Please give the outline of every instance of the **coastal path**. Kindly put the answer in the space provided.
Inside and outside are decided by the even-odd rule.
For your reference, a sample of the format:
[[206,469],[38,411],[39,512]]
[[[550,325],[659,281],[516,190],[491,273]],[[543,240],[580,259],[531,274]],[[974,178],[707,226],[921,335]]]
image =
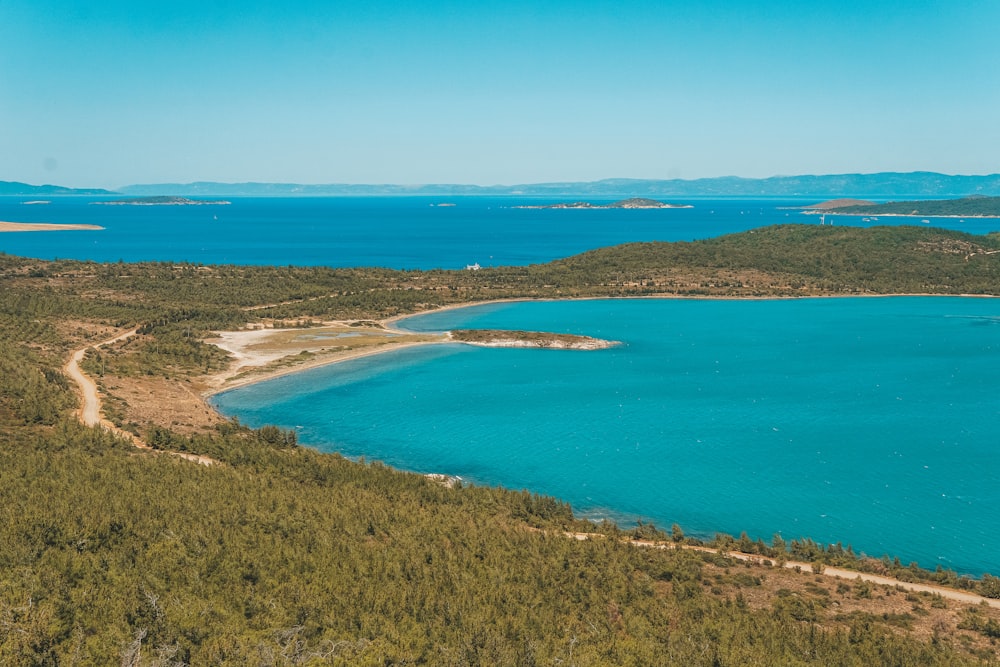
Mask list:
[[[825,576],[854,581],[861,581],[874,584],[899,588],[912,592],[924,592],[939,595],[944,599],[970,604],[985,604],[991,607],[1000,608],[1000,600],[981,596],[971,593],[941,586],[903,581],[890,577],[876,575],[835,567],[824,566],[819,574]],[[757,565],[766,566],[768,561],[774,565],[774,560],[758,555],[687,544],[656,542],[644,540],[628,540],[629,544],[638,547],[664,549],[683,549],[721,555]],[[812,563],[793,561],[786,561],[780,566],[788,569],[815,574]],[[600,533],[567,533],[567,536],[580,540],[605,537]]]

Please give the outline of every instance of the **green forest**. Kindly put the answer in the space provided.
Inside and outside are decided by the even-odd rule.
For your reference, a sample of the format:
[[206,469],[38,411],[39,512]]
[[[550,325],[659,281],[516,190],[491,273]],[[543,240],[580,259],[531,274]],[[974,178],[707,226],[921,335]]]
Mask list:
[[[202,431],[175,429],[168,420],[132,425],[157,450],[198,453],[218,462],[210,466],[137,449],[121,437],[77,423],[75,388],[61,371],[71,351],[134,327],[140,332],[119,350],[89,352],[83,368],[95,378],[113,374],[182,385],[227,363],[222,351],[201,341],[212,332],[264,321],[303,326],[328,319],[371,320],[485,299],[663,295],[744,297],[913,293],[1000,294],[1000,235],[976,236],[922,227],[851,228],[784,225],[693,243],[642,243],[604,249],[541,265],[462,272],[43,261],[0,254],[0,664],[7,665],[902,665],[997,665],[1000,628],[995,611],[971,605],[919,632],[923,620],[944,612],[941,599],[846,582],[829,592],[804,572],[801,588],[762,593],[780,574],[715,554],[631,546],[625,536],[688,542],[679,526],[667,534],[644,524],[632,530],[579,520],[561,501],[516,490],[445,484],[368,461],[352,461],[297,446],[294,435],[274,427],[252,430],[231,419]],[[782,559],[795,557],[830,565],[857,560],[849,548],[818,545],[809,540],[754,542],[720,535],[718,545]],[[1000,597],[996,578],[958,580],[953,573],[937,573],[937,580]],[[868,602],[903,605],[906,612],[837,611]],[[890,573],[908,569],[888,558],[866,565]],[[128,424],[129,405],[107,404]],[[592,539],[570,539],[568,532],[596,533]]]

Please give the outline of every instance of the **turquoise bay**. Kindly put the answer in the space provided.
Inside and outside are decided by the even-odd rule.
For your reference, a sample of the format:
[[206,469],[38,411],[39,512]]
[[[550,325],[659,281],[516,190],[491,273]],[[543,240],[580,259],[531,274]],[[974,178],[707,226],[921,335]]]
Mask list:
[[479,484],[496,484],[558,496],[586,517],[678,523],[688,532],[705,536],[720,531],[770,539],[773,534],[846,544],[875,557],[888,554],[932,568],[939,564],[965,573],[1000,572],[1000,468],[996,427],[1000,413],[1000,300],[983,298],[897,297],[745,301],[701,300],[609,300],[492,304],[418,316],[402,322],[408,329],[507,328],[579,333],[622,341],[621,347],[597,352],[482,348],[432,344],[307,371],[221,394],[213,399],[220,410],[254,426],[272,423],[296,429],[305,444],[416,471],[454,474]]

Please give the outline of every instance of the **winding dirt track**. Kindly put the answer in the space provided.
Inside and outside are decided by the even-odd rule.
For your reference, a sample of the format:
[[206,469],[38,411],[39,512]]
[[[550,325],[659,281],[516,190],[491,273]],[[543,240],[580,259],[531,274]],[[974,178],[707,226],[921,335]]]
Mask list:
[[112,425],[103,423],[101,417],[101,404],[96,383],[83,373],[79,365],[87,351],[92,348],[96,349],[125,340],[137,334],[137,330],[133,329],[108,340],[74,351],[63,370],[77,384],[81,391],[83,400],[78,415],[81,422],[88,426],[94,426],[103,425],[110,430],[118,430]]
[[[87,351],[92,348],[96,349],[123,341],[137,334],[137,330],[133,329],[112,338],[93,345],[89,345],[73,352],[63,370],[79,387],[82,400],[77,416],[85,426],[100,427],[128,440],[137,448],[152,452],[160,453],[129,432],[120,429],[108,420],[101,418],[101,402],[96,383],[82,371],[79,365]],[[214,465],[218,462],[208,457],[181,452],[163,452],[178,457],[204,465]]]

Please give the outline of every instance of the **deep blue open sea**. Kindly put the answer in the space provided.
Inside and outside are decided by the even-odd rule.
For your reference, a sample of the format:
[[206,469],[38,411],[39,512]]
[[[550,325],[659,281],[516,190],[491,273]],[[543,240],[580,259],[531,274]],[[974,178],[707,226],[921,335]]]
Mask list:
[[[467,265],[523,265],[561,258],[599,247],[634,241],[689,241],[780,223],[818,224],[819,218],[779,207],[809,204],[816,200],[670,200],[674,203],[693,204],[691,209],[624,210],[518,209],[518,205],[572,201],[572,198],[450,197],[232,198],[229,206],[109,206],[92,204],[116,197],[52,197],[47,205],[24,205],[31,197],[0,197],[0,221],[97,224],[105,230],[0,234],[0,252],[43,259],[66,258],[105,261],[155,261],[242,264],[365,266],[412,269],[461,268]],[[931,224],[978,233],[1000,230],[1000,220],[934,218]],[[827,216],[828,223],[868,225],[859,217]],[[881,224],[921,224],[911,219],[882,217]],[[589,198],[594,203],[613,201]]]
[[[932,568],[939,564],[967,573],[1000,572],[1000,435],[1000,299],[898,297],[759,301],[607,300],[490,305],[419,316],[403,323],[416,331],[474,327],[550,330],[621,340],[622,346],[598,352],[477,348],[458,345],[426,346],[316,369],[215,396],[217,408],[252,425],[272,423],[296,429],[303,443],[416,471],[455,474],[474,482],[522,488],[563,498],[585,517],[678,523],[691,534],[707,536],[716,531],[847,543],[870,555],[888,554]],[[641,211],[516,209],[512,206],[540,201],[503,198],[396,198],[234,199],[229,207],[90,206],[91,198],[53,198],[49,205],[24,206],[24,198],[0,197],[0,221],[100,224],[105,231],[0,233],[0,252],[46,258],[425,268],[541,262],[624,241],[701,239],[780,222],[819,223],[817,218],[778,208],[804,201],[689,201],[695,208]],[[999,220],[931,219],[934,225],[980,233],[1000,229]],[[865,224],[860,218],[836,217],[834,224]],[[882,218],[880,224],[913,224],[913,220]]]

